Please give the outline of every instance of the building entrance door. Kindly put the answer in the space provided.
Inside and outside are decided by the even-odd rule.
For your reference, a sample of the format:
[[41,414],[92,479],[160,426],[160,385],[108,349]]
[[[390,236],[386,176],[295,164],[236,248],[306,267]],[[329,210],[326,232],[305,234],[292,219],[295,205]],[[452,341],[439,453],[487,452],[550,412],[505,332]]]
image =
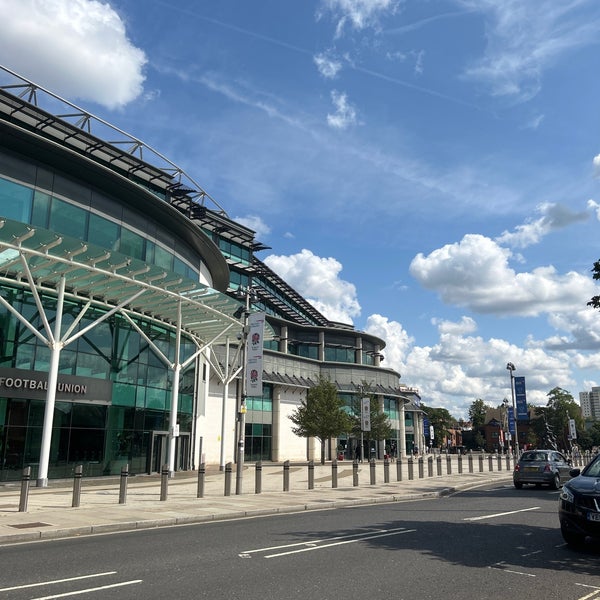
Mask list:
[[[155,431],[152,433],[151,450],[150,454],[151,458],[149,473],[160,473],[163,465],[168,464],[169,432]],[[188,470],[190,462],[190,433],[185,433],[180,435],[176,438],[175,453],[174,470]]]

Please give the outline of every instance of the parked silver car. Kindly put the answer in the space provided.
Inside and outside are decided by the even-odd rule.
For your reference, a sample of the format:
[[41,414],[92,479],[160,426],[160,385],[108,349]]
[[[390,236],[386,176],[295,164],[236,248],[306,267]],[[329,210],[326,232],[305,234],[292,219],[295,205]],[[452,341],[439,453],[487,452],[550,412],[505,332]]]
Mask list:
[[559,489],[562,484],[570,479],[571,461],[566,458],[563,454],[555,450],[541,449],[524,451],[515,467],[513,474],[513,481],[515,488],[521,489],[524,484],[548,485],[554,489]]

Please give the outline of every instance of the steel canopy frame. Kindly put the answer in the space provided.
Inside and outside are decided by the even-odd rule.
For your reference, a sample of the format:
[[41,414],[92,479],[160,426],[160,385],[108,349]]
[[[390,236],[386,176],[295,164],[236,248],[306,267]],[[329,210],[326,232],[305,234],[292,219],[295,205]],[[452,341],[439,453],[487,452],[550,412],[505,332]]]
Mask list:
[[[49,347],[51,354],[37,485],[47,487],[51,437],[60,355],[62,349],[116,313],[121,314],[151,345],[153,349],[173,372],[170,431],[169,436],[169,471],[172,476],[174,470],[177,408],[180,372],[204,350],[232,334],[241,333],[242,323],[232,315],[239,306],[239,302],[209,287],[115,252],[110,252],[82,241],[0,217],[0,283],[29,289],[34,298],[44,329],[39,331],[0,295],[0,304]],[[135,322],[135,318],[157,323],[176,334],[175,360],[171,363]],[[65,333],[61,332],[66,299],[85,303]],[[180,347],[183,333],[193,340],[199,350],[181,364]],[[41,293],[56,296],[56,309],[52,328],[41,299]],[[72,333],[92,306],[104,309],[105,313],[77,332]]]

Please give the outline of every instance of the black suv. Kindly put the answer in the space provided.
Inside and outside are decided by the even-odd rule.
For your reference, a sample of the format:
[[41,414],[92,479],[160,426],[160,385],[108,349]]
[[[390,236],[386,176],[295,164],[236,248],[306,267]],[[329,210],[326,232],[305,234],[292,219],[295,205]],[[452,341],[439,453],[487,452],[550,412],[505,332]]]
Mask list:
[[559,517],[562,535],[566,543],[572,546],[582,546],[587,536],[600,538],[600,453],[582,470],[573,468],[570,473],[573,478],[563,485],[559,500]]

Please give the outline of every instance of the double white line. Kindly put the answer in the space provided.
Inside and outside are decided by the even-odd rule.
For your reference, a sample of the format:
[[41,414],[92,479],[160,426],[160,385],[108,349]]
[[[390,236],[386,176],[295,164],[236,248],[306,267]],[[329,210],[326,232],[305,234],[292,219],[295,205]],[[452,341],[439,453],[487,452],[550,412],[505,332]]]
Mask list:
[[284,551],[267,554],[263,558],[274,558],[294,554],[324,549],[358,542],[373,539],[415,532],[415,529],[396,528],[398,529],[381,529],[371,530],[361,533],[355,533],[347,535],[290,544],[243,551],[238,555],[242,558],[251,558],[253,554],[282,550]]
[[[116,571],[106,572],[74,577],[29,584],[4,588],[0,588],[0,592],[4,592],[45,586],[84,580],[112,575],[116,574]],[[36,598],[31,600],[48,600],[98,591],[135,584],[143,582],[141,580],[132,580],[123,582],[79,590]]]

